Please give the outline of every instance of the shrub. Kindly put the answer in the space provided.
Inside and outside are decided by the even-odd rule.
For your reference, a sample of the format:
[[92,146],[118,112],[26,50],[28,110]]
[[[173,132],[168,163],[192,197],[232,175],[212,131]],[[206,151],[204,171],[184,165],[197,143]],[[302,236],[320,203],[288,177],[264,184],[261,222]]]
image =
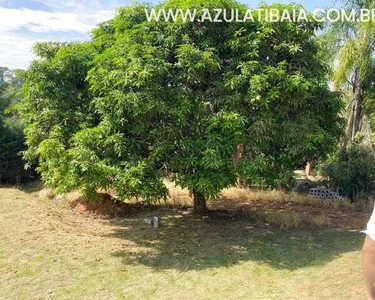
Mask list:
[[347,149],[346,153],[343,155],[337,155],[324,162],[321,166],[321,174],[328,177],[332,188],[337,190],[342,194],[350,198],[351,202],[355,202],[359,194],[363,194],[368,195],[373,189],[375,185],[375,157],[371,150],[364,146],[359,144],[352,144]]
[[25,141],[20,120],[16,115],[11,115],[6,113],[9,106],[17,100],[14,93],[10,93],[15,87],[6,83],[0,83],[0,184],[11,184],[33,180],[36,175],[35,171],[33,169],[25,170],[24,165],[20,152],[26,150]]
[[23,182],[27,182],[34,179],[36,175],[33,169],[25,170],[24,163],[20,154],[21,151],[25,150],[24,139],[21,126],[19,120],[9,118],[4,120],[4,121],[0,127],[0,184],[13,184],[17,182],[17,179]]

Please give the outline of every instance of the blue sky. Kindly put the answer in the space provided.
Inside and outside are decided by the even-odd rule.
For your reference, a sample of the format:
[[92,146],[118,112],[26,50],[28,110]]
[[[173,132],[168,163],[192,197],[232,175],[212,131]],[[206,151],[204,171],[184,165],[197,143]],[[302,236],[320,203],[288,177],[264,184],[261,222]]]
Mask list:
[[[25,69],[31,60],[35,58],[31,51],[32,46],[35,42],[42,41],[79,41],[88,40],[89,36],[88,32],[97,24],[113,17],[116,8],[120,6],[128,5],[133,1],[129,0],[30,0],[0,0],[0,66],[6,66],[10,68],[20,68]],[[294,2],[302,4],[307,10],[311,11],[317,8],[330,8],[341,4],[336,0],[297,0],[293,1],[283,0],[274,1],[270,0],[263,1],[251,0],[240,0],[240,2],[246,3],[252,8],[257,7],[260,2],[273,3],[287,3]],[[160,1],[155,0],[151,2],[156,3]]]

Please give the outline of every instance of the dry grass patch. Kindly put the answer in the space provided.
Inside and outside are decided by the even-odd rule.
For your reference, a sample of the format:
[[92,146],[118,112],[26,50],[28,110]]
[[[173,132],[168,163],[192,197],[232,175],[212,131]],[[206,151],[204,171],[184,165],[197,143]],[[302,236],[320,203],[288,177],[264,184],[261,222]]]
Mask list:
[[177,207],[185,207],[192,206],[193,204],[192,198],[190,197],[188,189],[183,189],[175,185],[174,183],[167,180],[164,180],[164,182],[167,187],[169,191],[169,196],[167,200],[166,204],[169,205]]
[[[209,201],[208,205],[211,210],[209,217],[226,219],[231,218],[245,218],[257,225],[269,225],[283,229],[337,227],[359,229],[364,228],[369,216],[369,210],[359,211],[357,207],[345,202],[323,200],[306,195],[273,190],[264,190],[244,188],[230,188],[223,190],[220,201]],[[185,208],[192,207],[193,202],[187,189],[182,189],[170,181],[164,180],[170,195],[167,200],[151,205],[147,203],[133,199],[125,203],[104,199],[96,203],[92,203],[82,198],[78,192],[72,192],[62,196],[56,196],[51,189],[43,189],[37,192],[30,185],[29,188],[41,199],[53,200],[52,202],[62,207],[70,208],[74,212],[88,214],[98,217],[121,217],[133,215],[139,212],[150,212],[160,207],[176,209],[185,214]],[[109,193],[115,197],[115,193],[111,191],[102,191],[102,195]]]
[[257,203],[266,204],[275,203],[282,204],[286,204],[291,203],[311,206],[316,207],[321,207],[337,209],[341,209],[350,210],[353,208],[348,201],[341,201],[343,202],[325,200],[323,201],[315,197],[308,195],[301,194],[293,192],[286,192],[278,190],[263,190],[247,188],[233,188],[225,189],[222,193],[222,199],[228,199],[238,201],[252,201]]
[[312,228],[333,227],[364,228],[369,216],[369,212],[358,212],[355,207],[346,201],[341,202],[326,200],[321,200],[317,198],[292,192],[288,193],[282,191],[268,190],[254,190],[246,188],[230,188],[223,191],[222,196],[222,201],[212,203],[211,207],[215,209],[235,211],[239,211],[243,214],[249,216],[251,220],[257,224],[263,223],[282,228]]

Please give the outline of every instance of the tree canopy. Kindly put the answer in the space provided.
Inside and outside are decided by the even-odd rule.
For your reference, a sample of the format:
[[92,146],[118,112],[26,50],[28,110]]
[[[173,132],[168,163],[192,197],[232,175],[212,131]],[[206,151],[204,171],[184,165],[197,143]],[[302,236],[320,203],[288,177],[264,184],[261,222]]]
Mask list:
[[[137,4],[128,7],[120,8],[113,19],[98,26],[92,33],[92,41],[84,44],[38,44],[35,49],[40,59],[34,62],[26,73],[21,112],[26,126],[25,131],[29,148],[24,157],[39,160],[39,170],[47,183],[61,191],[79,187],[88,197],[93,197],[98,189],[113,188],[120,199],[135,197],[153,201],[165,198],[168,192],[162,180],[166,170],[177,185],[190,188],[194,196],[194,212],[202,215],[206,210],[206,198],[217,199],[222,189],[236,184],[239,175],[247,183],[265,183],[273,186],[281,176],[293,170],[305,160],[321,158],[334,149],[341,131],[342,119],[338,116],[343,104],[336,93],[330,91],[327,84],[328,67],[321,56],[321,48],[314,34],[320,25],[312,22],[284,23],[249,22],[245,23],[227,22],[147,22],[145,11],[152,6]],[[201,13],[203,8],[236,8],[243,12],[247,7],[234,1],[182,0],[165,2],[156,7],[197,9]],[[244,145],[244,154],[235,166],[232,160],[239,145]],[[273,5],[280,9],[285,6]]]
[[28,71],[23,74],[24,83],[21,90],[23,98],[19,106],[19,112],[25,126],[24,131],[28,148],[24,153],[24,157],[29,163],[38,165],[38,170],[46,184],[55,187],[58,191],[63,192],[75,187],[74,176],[71,172],[71,166],[74,161],[68,150],[73,148],[72,137],[82,129],[96,125],[95,118],[95,112],[92,102],[92,98],[87,81],[85,79],[93,58],[88,44],[70,43],[58,43],[52,42],[35,44],[34,51],[41,58],[31,63]]

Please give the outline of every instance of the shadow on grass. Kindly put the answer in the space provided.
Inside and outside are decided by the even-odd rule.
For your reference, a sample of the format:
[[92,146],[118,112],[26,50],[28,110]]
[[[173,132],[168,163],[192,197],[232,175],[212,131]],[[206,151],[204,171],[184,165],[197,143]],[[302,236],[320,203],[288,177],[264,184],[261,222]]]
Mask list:
[[45,187],[42,181],[40,180],[37,180],[26,183],[24,183],[19,187],[18,188],[19,190],[26,193],[33,193],[38,192],[44,189]]
[[143,265],[159,270],[173,269],[183,271],[232,266],[241,262],[252,261],[267,264],[273,268],[291,270],[325,264],[338,257],[345,252],[360,250],[364,236],[356,231],[333,229],[305,230],[284,230],[268,227],[257,227],[252,225],[250,221],[240,220],[226,220],[196,219],[188,215],[182,216],[163,209],[164,213],[155,212],[162,217],[163,227],[153,228],[143,223],[142,219],[123,219],[111,220],[115,227],[112,236],[136,245],[135,248],[125,248],[112,254],[122,258],[125,264]]

